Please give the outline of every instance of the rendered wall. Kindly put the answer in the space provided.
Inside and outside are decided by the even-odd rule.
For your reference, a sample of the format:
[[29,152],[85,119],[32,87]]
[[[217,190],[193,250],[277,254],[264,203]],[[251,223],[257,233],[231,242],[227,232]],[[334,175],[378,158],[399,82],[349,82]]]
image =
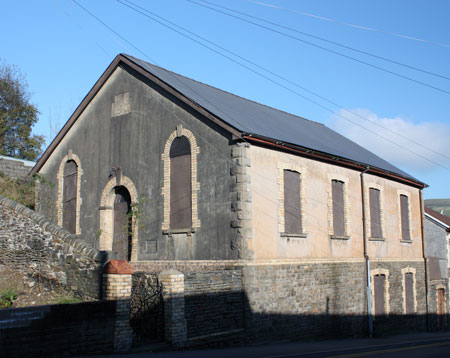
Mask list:
[[[252,244],[255,259],[300,258],[363,258],[363,229],[361,183],[360,172],[334,165],[252,145],[248,150],[247,154],[251,164],[247,171],[251,179],[253,230]],[[368,253],[370,258],[422,258],[421,220],[419,190],[413,187],[372,175],[365,174],[366,204],[368,200],[368,187],[375,186],[382,189],[382,201],[383,241],[371,241],[369,232]],[[283,237],[281,234],[283,230],[282,223],[284,214],[281,209],[284,196],[281,180],[283,169],[295,170],[301,173],[302,197],[302,213],[306,237]],[[331,179],[343,180],[346,184],[345,205],[348,240],[331,239]],[[406,192],[409,196],[411,235],[411,242],[401,242],[399,196]],[[366,205],[366,214],[370,210]]]

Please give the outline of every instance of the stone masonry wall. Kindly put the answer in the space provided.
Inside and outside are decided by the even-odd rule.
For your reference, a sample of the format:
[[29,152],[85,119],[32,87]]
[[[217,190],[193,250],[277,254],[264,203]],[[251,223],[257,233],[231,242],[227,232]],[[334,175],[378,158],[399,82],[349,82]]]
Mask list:
[[16,179],[18,178],[22,179],[26,177],[32,168],[34,164],[34,162],[1,156],[0,157],[0,171],[8,176],[8,177]]
[[[374,317],[374,336],[382,336],[396,332],[402,332],[422,330],[426,330],[426,299],[425,282],[424,261],[375,261],[371,263],[371,271],[378,269],[382,269],[387,270],[389,286],[387,296],[389,311],[389,315],[382,317]],[[410,268],[415,271],[414,279],[416,288],[415,292],[416,310],[414,315],[404,315],[404,280],[402,270]]]
[[365,336],[367,331],[365,323],[366,317],[365,272],[364,261],[358,262],[283,263],[249,265],[244,268],[245,291],[248,299],[248,309],[246,313],[247,325],[246,337],[248,342],[259,341],[288,340],[301,340],[315,338],[329,338],[335,336]]
[[187,323],[187,338],[195,342],[203,342],[213,340],[217,342],[223,339],[238,342],[243,335],[244,319],[244,305],[242,281],[242,269],[228,270],[192,273],[185,274],[185,316]]
[[[296,340],[341,337],[368,336],[366,281],[365,263],[361,260],[360,262],[332,262],[285,264],[248,265],[244,269],[245,290],[248,301],[248,309],[246,313],[247,325],[246,337],[248,342],[281,339],[291,339]],[[383,269],[389,272],[387,297],[389,308],[389,315],[382,317],[374,317],[374,335],[381,336],[395,332],[401,333],[416,330],[425,330],[426,310],[423,261],[412,261],[384,262],[372,262],[370,270]],[[404,315],[403,277],[402,268],[414,269],[416,278],[416,290],[417,312],[412,315]]]
[[31,274],[38,275],[62,285],[66,286],[76,293],[85,296],[96,298],[100,297],[101,281],[102,257],[101,253],[86,246],[82,240],[48,221],[45,217],[9,199],[0,196],[0,262],[5,265],[20,269]]

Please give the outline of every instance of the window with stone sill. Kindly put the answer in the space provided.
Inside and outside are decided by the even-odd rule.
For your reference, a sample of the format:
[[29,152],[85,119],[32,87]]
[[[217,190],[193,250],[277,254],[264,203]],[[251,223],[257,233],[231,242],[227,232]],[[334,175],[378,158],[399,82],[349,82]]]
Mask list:
[[284,209],[285,231],[280,235],[286,237],[302,237],[306,236],[303,231],[302,223],[301,202],[301,178],[300,173],[291,170],[283,169],[284,185]]
[[376,188],[371,187],[369,190],[369,198],[370,230],[371,228],[370,235],[371,239],[383,239],[383,235],[381,217],[381,209],[380,190]]

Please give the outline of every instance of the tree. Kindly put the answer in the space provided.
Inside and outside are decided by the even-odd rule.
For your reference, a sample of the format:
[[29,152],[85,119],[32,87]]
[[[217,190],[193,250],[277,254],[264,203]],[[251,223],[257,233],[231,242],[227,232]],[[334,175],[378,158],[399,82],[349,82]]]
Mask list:
[[31,130],[33,125],[37,122],[39,113],[37,107],[30,103],[31,94],[28,90],[28,85],[25,78],[15,66],[11,66],[4,63],[0,63],[0,155],[4,155],[21,159],[34,160],[41,154],[41,148],[44,143],[44,137],[40,135],[32,135]]

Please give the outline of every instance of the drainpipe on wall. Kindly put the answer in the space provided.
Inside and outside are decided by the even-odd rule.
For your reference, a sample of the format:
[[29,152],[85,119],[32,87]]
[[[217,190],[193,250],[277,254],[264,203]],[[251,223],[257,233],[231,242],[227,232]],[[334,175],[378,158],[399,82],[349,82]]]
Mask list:
[[421,228],[422,244],[422,248],[424,263],[425,286],[426,308],[426,326],[428,332],[430,330],[429,323],[429,294],[428,279],[427,260],[425,248],[424,229],[424,208],[422,189],[420,189],[419,192],[420,207],[421,219]]
[[363,235],[363,240],[364,256],[366,264],[366,280],[367,286],[366,290],[367,300],[368,324],[369,332],[369,337],[372,338],[373,336],[373,324],[372,301],[372,292],[370,274],[370,260],[369,256],[367,252],[367,243],[366,220],[365,202],[364,183],[364,174],[368,172],[369,166],[360,174],[361,182],[362,208]]

